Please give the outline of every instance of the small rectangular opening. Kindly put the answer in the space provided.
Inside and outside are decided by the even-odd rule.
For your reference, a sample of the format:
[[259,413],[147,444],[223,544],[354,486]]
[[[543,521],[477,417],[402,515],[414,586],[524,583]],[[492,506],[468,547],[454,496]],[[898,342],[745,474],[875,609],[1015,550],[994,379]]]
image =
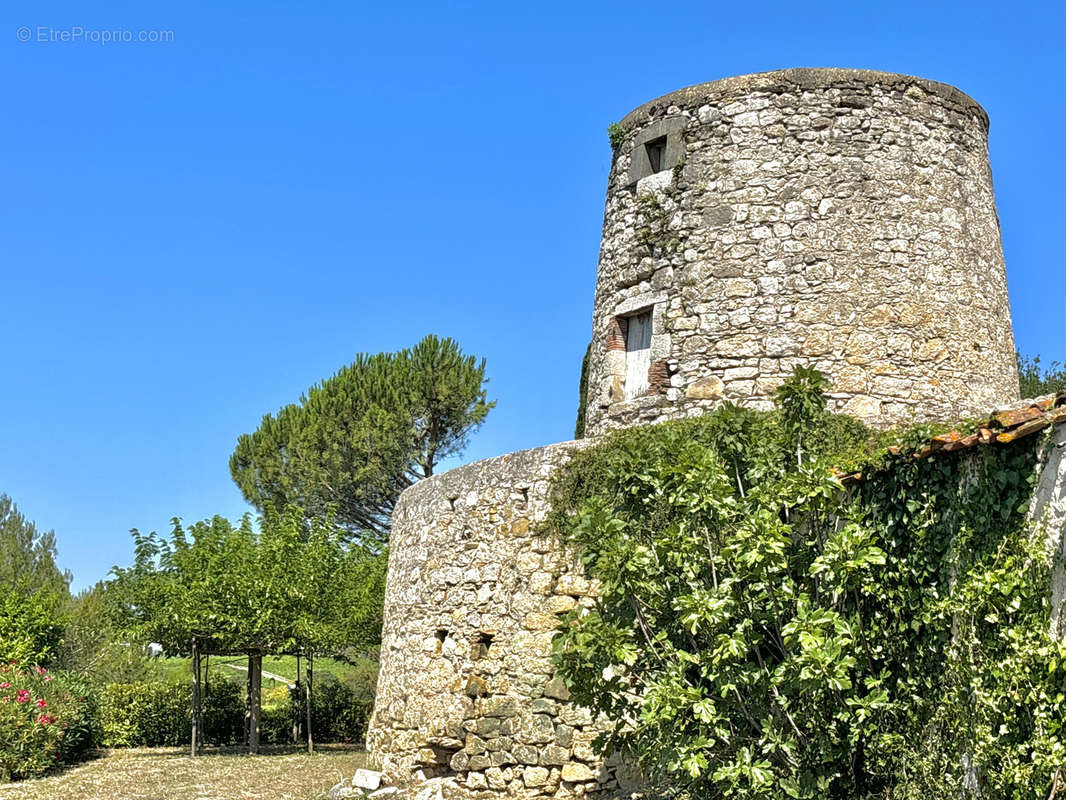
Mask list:
[[472,651],[471,656],[472,660],[480,660],[486,658],[489,654],[489,650],[494,638],[493,634],[485,632],[479,632],[472,642]]
[[649,164],[652,173],[656,173],[664,169],[666,161],[667,136],[664,136],[648,141],[645,146]]

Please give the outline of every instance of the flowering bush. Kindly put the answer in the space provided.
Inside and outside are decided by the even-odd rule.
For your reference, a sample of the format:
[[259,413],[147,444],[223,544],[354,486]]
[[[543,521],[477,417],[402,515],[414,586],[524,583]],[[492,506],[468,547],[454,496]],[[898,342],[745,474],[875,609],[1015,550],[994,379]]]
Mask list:
[[38,776],[59,765],[77,760],[94,744],[95,705],[86,685],[78,677],[65,673],[53,673],[42,667],[25,667],[13,663],[0,665],[0,782]]

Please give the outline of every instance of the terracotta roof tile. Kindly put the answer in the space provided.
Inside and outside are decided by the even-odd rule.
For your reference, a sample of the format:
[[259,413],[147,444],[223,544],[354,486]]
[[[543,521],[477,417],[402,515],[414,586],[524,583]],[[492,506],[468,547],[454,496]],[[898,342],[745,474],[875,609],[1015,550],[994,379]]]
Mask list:
[[[1016,406],[1000,409],[994,412],[986,422],[979,424],[977,432],[968,435],[955,431],[931,437],[927,443],[913,454],[913,458],[924,458],[936,452],[950,452],[968,449],[981,445],[1007,444],[1019,440],[1048,427],[1066,423],[1066,390],[1056,394],[1025,401]],[[853,483],[863,479],[863,473],[853,473],[839,477],[843,483]],[[889,446],[887,451],[893,455],[900,455],[901,447]]]

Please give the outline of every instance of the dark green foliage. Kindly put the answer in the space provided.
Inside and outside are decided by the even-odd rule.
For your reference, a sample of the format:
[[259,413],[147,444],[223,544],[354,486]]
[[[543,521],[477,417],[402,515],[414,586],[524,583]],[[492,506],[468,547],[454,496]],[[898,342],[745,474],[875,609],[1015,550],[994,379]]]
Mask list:
[[[332,673],[316,669],[314,673],[312,724],[315,740],[319,742],[360,743],[364,739],[373,707],[377,676],[377,665],[367,661],[359,661],[360,669],[342,679],[338,679]],[[304,686],[299,684],[293,689],[282,687],[272,690],[264,704],[264,740],[280,745],[291,741],[294,721],[302,737],[306,714]]]
[[1022,398],[1029,399],[1066,390],[1066,366],[1056,361],[1046,368],[1041,367],[1041,360],[1039,356],[1031,357],[1024,357],[1020,353],[1016,354],[1018,365],[1020,394]]
[[792,379],[781,384],[775,392],[775,401],[780,414],[780,423],[784,434],[788,440],[795,442],[796,464],[802,465],[805,445],[804,438],[809,436],[811,430],[824,415],[826,403],[824,392],[829,388],[830,382],[823,374],[814,369],[805,367],[797,367]]
[[379,543],[387,538],[393,504],[401,491],[416,480],[431,475],[442,458],[462,451],[470,434],[480,426],[495,403],[486,400],[485,362],[463,354],[455,340],[430,335],[410,349],[396,353],[362,354],[332,377],[310,388],[297,404],[285,406],[275,415],[266,415],[257,431],[240,437],[230,461],[231,474],[247,500],[258,508],[300,506],[310,518],[324,519],[329,515],[356,537]]
[[44,591],[62,597],[67,595],[70,575],[59,570],[55,561],[56,553],[54,532],[40,532],[33,523],[25,518],[7,495],[0,494],[0,585],[19,585],[26,594]]
[[[316,740],[322,741],[356,743],[363,741],[373,707],[376,672],[368,673],[364,679],[342,682],[325,672],[322,677],[316,671],[312,704],[312,727]],[[300,714],[305,713],[302,694],[297,709]]]
[[574,439],[583,439],[585,435],[585,421],[587,405],[588,377],[589,363],[592,345],[591,342],[587,347],[582,361],[581,368],[579,386],[579,402],[576,421]]
[[869,750],[870,763],[895,783],[895,797],[911,799],[951,795],[960,785],[977,780],[984,798],[1047,797],[1064,746],[1062,701],[1066,676],[1056,670],[1066,650],[1048,637],[1051,560],[1045,550],[1047,530],[1025,524],[1038,448],[1028,445],[979,450],[962,459],[944,455],[916,461],[901,456],[892,468],[863,485],[857,500],[866,524],[884,545],[889,557],[877,584],[877,604],[870,607],[870,631],[878,635],[881,662],[891,670],[893,704],[883,718],[882,751]]
[[608,124],[607,131],[608,138],[612,150],[617,150],[620,145],[624,142],[626,134],[624,127],[616,122]]
[[60,615],[58,599],[53,594],[45,592],[30,594],[20,591],[16,586],[0,584],[0,662],[14,662],[28,664],[52,664],[61,643],[65,624]]
[[[820,376],[800,371],[777,395],[782,408],[773,414],[728,407],[704,417],[618,432],[576,456],[556,477],[550,526],[574,546],[603,593],[593,609],[568,614],[555,641],[557,664],[577,702],[618,722],[598,743],[604,751],[624,750],[658,783],[695,797],[860,800],[960,797],[969,758],[986,799],[1046,797],[1063,752],[1061,699],[1066,693],[1066,649],[1048,638],[1048,556],[1023,523],[1036,456],[1031,445],[984,449],[963,457],[946,453],[919,460],[886,452],[888,442],[918,442],[919,433],[874,434],[855,422],[825,413]],[[857,490],[844,490],[833,468],[843,464],[868,476]]]
[[53,532],[42,532],[21,514],[8,496],[0,494],[0,661],[30,664],[52,664],[63,637],[65,607],[69,601],[69,575],[60,571],[55,562],[56,552]]
[[366,554],[358,560],[350,572],[344,596],[344,619],[346,630],[345,649],[361,655],[375,651],[380,644],[383,620],[384,598],[388,565],[388,550],[375,554]]
[[[191,688],[189,683],[167,683],[154,681],[110,684],[102,691],[100,701],[100,722],[103,747],[180,746],[188,744],[191,719]],[[245,707],[241,689],[237,684],[227,680],[217,680],[210,683],[204,699],[205,742],[212,744],[228,744],[243,739]]]
[[[205,743],[218,745],[243,742],[245,734],[245,699],[243,686],[231,679],[220,679],[216,677],[204,685],[203,703],[204,739]],[[190,719],[187,719],[183,738],[179,745],[188,745]],[[190,688],[186,684],[186,706],[190,701]]]

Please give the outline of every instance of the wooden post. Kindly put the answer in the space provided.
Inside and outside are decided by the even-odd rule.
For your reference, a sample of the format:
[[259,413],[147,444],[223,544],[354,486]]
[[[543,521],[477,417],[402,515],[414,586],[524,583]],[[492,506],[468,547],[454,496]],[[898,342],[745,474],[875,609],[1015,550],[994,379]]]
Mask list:
[[203,749],[205,734],[205,724],[203,720],[203,710],[204,706],[210,705],[209,671],[210,663],[210,655],[205,653],[203,656],[203,687],[201,701],[201,718],[199,744],[200,748]]
[[249,754],[257,754],[259,750],[261,705],[262,653],[249,654],[249,738]]
[[244,720],[244,725],[245,733],[244,742],[247,747],[250,743],[251,698],[252,696],[252,679],[251,656],[249,653],[248,658],[248,665],[246,671],[245,715]]
[[[291,740],[294,745],[299,743],[299,714],[297,710],[292,719],[292,725]],[[300,654],[296,653],[296,683],[297,699],[300,685],[300,671],[301,667],[300,660]]]
[[314,750],[313,744],[312,725],[312,693],[313,671],[313,653],[309,653],[306,674],[307,678],[306,685],[306,715],[307,737],[307,748],[309,754],[313,754]]
[[198,753],[198,746],[200,742],[201,728],[202,724],[201,719],[200,669],[200,654],[195,637],[192,640],[192,662],[191,667],[193,675],[192,700],[191,757],[196,757]]

